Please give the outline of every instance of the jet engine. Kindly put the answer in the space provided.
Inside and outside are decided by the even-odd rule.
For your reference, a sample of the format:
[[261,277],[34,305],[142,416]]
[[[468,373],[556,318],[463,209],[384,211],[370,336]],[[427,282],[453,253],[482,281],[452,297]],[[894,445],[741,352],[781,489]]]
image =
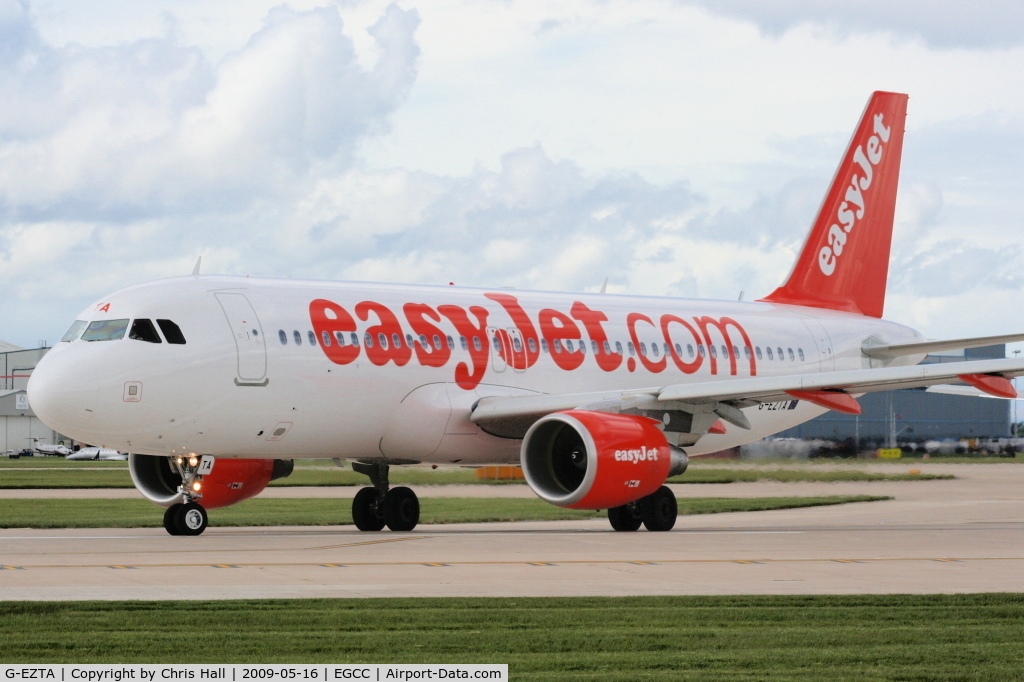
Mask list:
[[[295,464],[292,460],[248,459],[216,458],[211,472],[200,477],[198,481],[201,505],[208,510],[228,506],[252,497],[263,491],[270,481],[286,477],[292,473]],[[129,455],[129,468],[134,485],[149,500],[166,508],[184,500],[179,488],[183,481],[171,457],[133,454]]]
[[669,445],[657,421],[645,417],[580,410],[570,410],[546,415],[533,424],[524,437],[521,452],[521,464],[526,480],[539,497],[552,504],[567,508],[597,510],[618,507],[640,499],[657,491],[667,478],[684,472],[689,459],[681,449]]

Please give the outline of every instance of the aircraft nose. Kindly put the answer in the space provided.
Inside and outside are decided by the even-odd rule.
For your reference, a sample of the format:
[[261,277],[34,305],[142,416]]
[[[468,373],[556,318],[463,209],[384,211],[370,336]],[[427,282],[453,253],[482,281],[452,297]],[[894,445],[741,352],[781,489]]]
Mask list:
[[33,412],[49,427],[72,438],[81,439],[78,434],[87,429],[94,412],[96,399],[95,388],[87,383],[80,368],[65,348],[57,347],[43,357],[33,371],[27,386],[29,404]]

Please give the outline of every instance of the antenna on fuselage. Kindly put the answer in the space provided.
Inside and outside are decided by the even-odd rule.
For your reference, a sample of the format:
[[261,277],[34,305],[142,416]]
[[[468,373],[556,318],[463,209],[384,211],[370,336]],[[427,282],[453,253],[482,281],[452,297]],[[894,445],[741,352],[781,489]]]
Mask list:
[[743,290],[741,290],[739,294],[738,301],[742,302],[743,300],[745,291]]
[[602,285],[599,293],[603,295],[604,294],[606,294],[608,282],[610,278],[606,277]]
[[198,257],[198,258],[193,270],[192,273],[193,276],[197,276],[200,274],[200,270],[202,257]]

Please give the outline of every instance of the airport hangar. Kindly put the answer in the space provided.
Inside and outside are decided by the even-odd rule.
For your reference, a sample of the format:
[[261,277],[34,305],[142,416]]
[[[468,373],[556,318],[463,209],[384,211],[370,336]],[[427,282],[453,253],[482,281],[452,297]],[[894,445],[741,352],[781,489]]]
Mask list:
[[[817,439],[854,442],[861,446],[886,443],[892,438],[901,443],[965,438],[988,439],[1011,437],[1015,419],[1011,419],[1011,401],[940,394],[911,389],[865,395],[859,399],[863,413],[856,416],[830,412],[777,435],[782,438]],[[7,451],[19,452],[32,446],[34,437],[46,443],[74,445],[70,439],[49,428],[33,413],[25,391],[31,371],[50,348],[25,349],[0,341],[0,453]],[[949,362],[966,359],[1001,358],[1005,356],[1005,344],[955,352],[929,355],[923,363]]]
[[[861,415],[848,415],[832,411],[778,434],[778,438],[815,439],[854,442],[858,450],[887,445],[891,447],[912,442],[919,444],[930,440],[991,439],[1015,437],[1012,414],[1016,401],[932,393],[919,388],[864,394],[858,400],[862,410]],[[1007,347],[1002,344],[928,355],[922,364],[1001,358],[1005,357]]]
[[70,447],[71,440],[45,425],[32,411],[27,397],[26,386],[32,371],[49,348],[24,349],[0,340],[0,453],[8,452],[16,454],[24,450],[31,450],[35,439],[45,443],[54,444],[62,442]]

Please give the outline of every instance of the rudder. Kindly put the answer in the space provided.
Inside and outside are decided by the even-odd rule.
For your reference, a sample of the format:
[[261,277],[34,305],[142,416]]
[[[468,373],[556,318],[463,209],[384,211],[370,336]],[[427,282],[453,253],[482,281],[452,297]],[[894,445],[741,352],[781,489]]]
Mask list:
[[876,91],[871,96],[800,254],[787,281],[761,301],[830,309],[881,318],[883,312],[908,95]]

